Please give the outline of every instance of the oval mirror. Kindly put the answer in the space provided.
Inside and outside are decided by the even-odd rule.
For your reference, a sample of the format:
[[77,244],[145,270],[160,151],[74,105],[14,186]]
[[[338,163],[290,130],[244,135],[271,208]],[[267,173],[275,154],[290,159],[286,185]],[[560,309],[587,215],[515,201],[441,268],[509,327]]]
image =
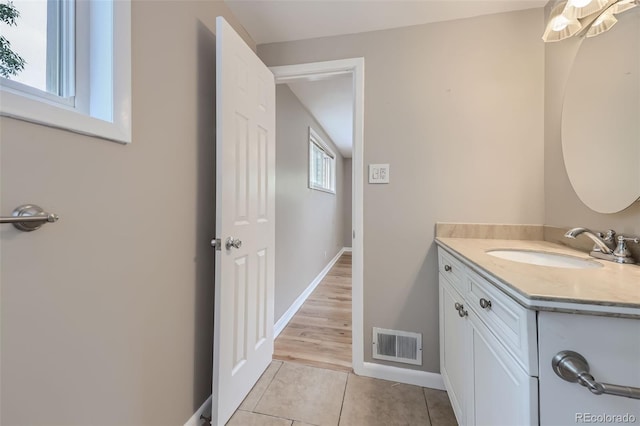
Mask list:
[[592,38],[584,39],[577,54],[566,88],[562,120],[562,143],[564,162],[571,183],[580,200],[592,210],[602,213],[614,213],[623,210],[640,198],[640,6],[616,16],[619,22],[608,32]]

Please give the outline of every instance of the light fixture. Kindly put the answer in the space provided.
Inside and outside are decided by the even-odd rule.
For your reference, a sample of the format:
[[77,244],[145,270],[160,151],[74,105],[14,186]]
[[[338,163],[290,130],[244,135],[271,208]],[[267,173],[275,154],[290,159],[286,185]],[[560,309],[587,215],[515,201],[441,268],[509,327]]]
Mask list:
[[609,2],[608,0],[568,0],[565,8],[562,14],[570,19],[578,19],[586,17],[600,11],[606,7]]
[[621,0],[611,6],[612,10],[614,14],[618,14],[624,12],[637,6],[638,6],[638,1],[634,0]]
[[569,0],[560,2],[552,11],[542,38],[545,42],[553,42],[563,40],[575,35],[593,37],[608,31],[617,23],[617,18],[613,16],[640,5],[640,0]]
[[546,42],[559,41],[570,37],[578,33],[583,27],[577,19],[568,19],[563,13],[566,6],[567,2],[561,2],[552,10],[550,18],[542,38]]
[[599,15],[597,19],[593,22],[586,33],[586,37],[593,37],[605,32],[612,28],[618,21],[615,17],[610,7],[608,10]]

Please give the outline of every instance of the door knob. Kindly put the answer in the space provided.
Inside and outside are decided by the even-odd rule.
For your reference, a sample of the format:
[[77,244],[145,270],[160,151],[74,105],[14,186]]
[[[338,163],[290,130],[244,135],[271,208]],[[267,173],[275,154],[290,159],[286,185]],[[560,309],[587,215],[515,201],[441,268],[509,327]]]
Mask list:
[[228,237],[225,242],[225,246],[227,250],[231,250],[233,248],[239,249],[242,245],[242,241],[233,237]]

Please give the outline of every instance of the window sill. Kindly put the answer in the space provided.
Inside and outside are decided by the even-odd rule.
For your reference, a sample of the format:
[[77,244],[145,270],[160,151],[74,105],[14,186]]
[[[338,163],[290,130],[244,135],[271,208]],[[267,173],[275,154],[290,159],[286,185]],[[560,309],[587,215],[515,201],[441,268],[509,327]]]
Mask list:
[[336,195],[336,191],[323,188],[315,187],[312,186],[308,188],[312,190],[313,190],[330,194]]
[[[55,128],[96,137],[121,143],[131,143],[131,119],[130,114],[123,114],[112,122],[101,120],[81,113],[71,108],[37,99],[22,94],[18,94],[3,86],[0,89],[0,115]],[[130,99],[126,101],[130,104]]]

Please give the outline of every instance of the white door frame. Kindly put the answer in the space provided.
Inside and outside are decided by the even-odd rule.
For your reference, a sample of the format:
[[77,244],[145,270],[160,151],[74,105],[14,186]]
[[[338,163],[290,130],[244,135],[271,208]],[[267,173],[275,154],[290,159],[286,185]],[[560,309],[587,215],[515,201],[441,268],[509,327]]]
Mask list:
[[351,74],[353,78],[353,93],[354,103],[353,116],[352,195],[352,225],[354,236],[352,243],[352,360],[354,373],[364,376],[363,306],[363,228],[364,146],[364,58],[347,59],[284,66],[270,67],[275,77],[276,84],[320,78],[324,78],[335,75]]

